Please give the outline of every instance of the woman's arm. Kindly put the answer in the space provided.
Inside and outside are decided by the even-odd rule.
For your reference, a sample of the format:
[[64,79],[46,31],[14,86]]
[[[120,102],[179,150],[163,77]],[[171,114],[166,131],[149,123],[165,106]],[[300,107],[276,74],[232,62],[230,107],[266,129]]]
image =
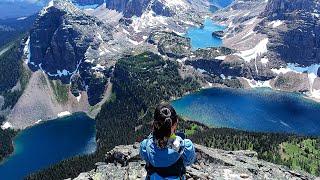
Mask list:
[[142,159],[148,162],[148,157],[146,148],[147,146],[147,139],[143,140],[140,144],[140,155]]
[[187,139],[183,140],[184,142],[184,150],[182,156],[184,161],[184,165],[187,166],[189,166],[193,164],[195,160],[196,156],[195,149],[193,144],[191,140]]

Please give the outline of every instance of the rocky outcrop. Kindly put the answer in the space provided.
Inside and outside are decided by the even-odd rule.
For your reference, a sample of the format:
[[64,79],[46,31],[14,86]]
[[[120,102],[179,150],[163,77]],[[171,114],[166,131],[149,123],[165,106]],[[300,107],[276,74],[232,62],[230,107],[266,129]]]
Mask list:
[[285,74],[281,74],[274,79],[272,83],[274,88],[277,89],[284,91],[303,92],[307,92],[310,88],[310,86],[308,76],[307,74],[291,72],[289,72]]
[[214,37],[222,38],[224,36],[224,32],[222,31],[214,31],[212,34],[213,38]]
[[181,58],[185,57],[190,54],[191,50],[191,42],[189,38],[183,37],[173,32],[157,31],[151,33],[147,41],[152,44],[156,45],[158,47],[158,51],[163,55],[165,55],[172,58]]
[[[288,179],[292,180],[305,179],[315,179],[311,175],[303,173],[294,172],[283,166],[277,165],[257,159],[257,153],[252,151],[227,151],[209,148],[200,145],[196,145],[197,158],[195,163],[191,167],[187,167],[187,173],[186,175],[187,179],[264,179]],[[89,180],[118,179],[145,179],[146,173],[144,168],[145,162],[140,159],[139,152],[139,144],[133,144],[135,145],[122,146],[118,146],[106,154],[106,162],[96,163],[97,168],[89,172],[82,173],[74,180]]]
[[318,77],[320,77],[320,69],[319,67],[317,73]]

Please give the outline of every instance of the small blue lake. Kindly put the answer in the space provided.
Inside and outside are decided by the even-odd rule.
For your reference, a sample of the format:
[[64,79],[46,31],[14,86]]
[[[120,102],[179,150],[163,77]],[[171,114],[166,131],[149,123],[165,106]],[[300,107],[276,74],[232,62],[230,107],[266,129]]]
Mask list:
[[234,0],[210,0],[211,3],[219,8],[224,8],[230,5]]
[[184,117],[201,122],[208,125],[216,127],[226,127],[258,132],[276,132],[293,133],[301,135],[313,135],[320,136],[320,104],[307,99],[298,94],[292,93],[287,93],[275,91],[268,89],[240,90],[215,88],[213,89],[207,89],[184,97],[172,102],[178,113]]
[[88,154],[93,153],[96,149],[96,145],[95,136],[96,132],[95,127],[95,121],[86,116],[85,114],[79,113],[68,117],[43,123],[27,129],[20,132],[14,140],[14,153],[0,164],[0,179],[9,180],[20,180],[24,177],[32,173],[56,163],[64,159],[79,155]]
[[187,30],[186,36],[190,38],[191,40],[191,45],[193,49],[193,50],[211,47],[218,47],[222,45],[222,39],[221,39],[218,37],[212,35],[213,32],[216,31],[221,31],[225,29],[225,27],[220,25],[215,24],[211,19],[205,19],[203,26],[204,27],[193,27]]

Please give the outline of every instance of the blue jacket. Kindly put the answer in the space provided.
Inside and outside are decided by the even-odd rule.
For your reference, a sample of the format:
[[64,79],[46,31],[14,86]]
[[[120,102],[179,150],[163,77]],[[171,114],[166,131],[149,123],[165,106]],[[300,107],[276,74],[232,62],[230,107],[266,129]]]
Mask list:
[[[182,157],[184,162],[184,166],[188,166],[194,163],[196,154],[195,153],[195,149],[193,143],[188,139],[183,139],[177,135],[174,140],[173,146],[164,149],[160,149],[153,140],[152,136],[151,134],[148,138],[141,142],[140,149],[140,155],[143,160],[155,167],[167,167],[172,165],[177,162],[180,157]],[[155,173],[149,178],[152,180],[162,180],[163,178],[156,173]],[[169,177],[165,179],[179,179],[179,177]],[[178,152],[180,148],[182,149],[179,154],[179,152]],[[175,147],[178,146],[180,147]]]

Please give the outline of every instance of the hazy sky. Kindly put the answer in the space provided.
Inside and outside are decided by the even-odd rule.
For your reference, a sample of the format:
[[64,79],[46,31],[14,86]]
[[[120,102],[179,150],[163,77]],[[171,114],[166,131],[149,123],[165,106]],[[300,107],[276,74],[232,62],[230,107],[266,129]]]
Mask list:
[[[46,4],[42,2],[48,1],[46,0],[0,0],[0,19],[12,18],[16,18],[24,16],[28,16],[36,13]],[[12,3],[15,3],[13,6]]]
[[1,0],[1,2],[24,2],[33,3],[41,1],[42,0]]

